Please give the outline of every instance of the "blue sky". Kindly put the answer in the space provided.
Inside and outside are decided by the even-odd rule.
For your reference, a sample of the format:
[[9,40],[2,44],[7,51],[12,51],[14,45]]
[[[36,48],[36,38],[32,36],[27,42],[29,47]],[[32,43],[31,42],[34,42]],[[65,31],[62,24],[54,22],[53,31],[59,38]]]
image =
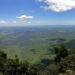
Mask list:
[[[51,7],[52,2],[51,4],[52,0],[48,0],[46,2],[43,0],[0,0],[0,26],[23,26],[30,25],[28,26],[36,25],[34,26],[39,25],[74,25],[75,23],[75,4],[70,3],[70,5],[68,2],[68,5],[64,5],[63,3],[65,2],[62,2],[62,5],[61,5],[57,2],[55,2],[57,0],[53,0],[56,4],[57,3],[59,4],[52,5]],[[65,7],[67,6],[71,5],[70,6],[72,7]],[[67,3],[66,1],[65,4],[67,4]],[[70,1],[72,0],[68,0]],[[73,2],[74,3],[75,1]]]

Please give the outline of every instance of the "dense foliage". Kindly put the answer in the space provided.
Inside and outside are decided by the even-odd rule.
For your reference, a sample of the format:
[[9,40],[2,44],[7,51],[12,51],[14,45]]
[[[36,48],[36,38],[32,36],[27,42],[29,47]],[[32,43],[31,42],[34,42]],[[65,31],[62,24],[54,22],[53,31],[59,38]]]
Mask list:
[[[18,57],[16,55],[14,59],[13,57],[12,59],[7,57],[7,54],[3,51],[0,50],[0,75],[75,75],[75,49],[68,49],[64,46],[63,45],[59,47],[54,47],[55,52],[55,56],[53,60],[52,59],[52,63],[48,64],[48,66],[44,69],[41,70],[40,68],[42,67],[38,68],[38,66],[35,66],[30,64],[26,61],[20,61]],[[43,60],[43,62],[46,61],[48,60]]]
[[55,59],[55,63],[56,65],[58,70],[58,74],[63,75],[75,75],[75,49],[68,49],[63,45],[61,45],[60,48],[55,48],[55,55],[56,53]]
[[40,72],[40,75],[75,75],[75,49],[69,49],[64,46],[64,45],[60,45],[62,46],[54,47],[55,51],[55,55],[53,63],[50,64],[44,71]]
[[22,61],[24,62],[19,61],[18,57],[16,55],[15,58],[12,59],[8,58],[7,59],[7,54],[2,51],[0,51],[0,75],[37,75],[37,69],[34,67],[30,65],[29,64],[27,61]]

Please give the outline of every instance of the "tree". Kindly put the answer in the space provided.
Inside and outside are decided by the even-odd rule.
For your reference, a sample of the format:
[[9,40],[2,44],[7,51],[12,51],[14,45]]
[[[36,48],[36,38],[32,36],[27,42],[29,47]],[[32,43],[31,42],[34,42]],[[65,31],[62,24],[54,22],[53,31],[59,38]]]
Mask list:
[[4,51],[0,50],[0,72],[4,72],[4,69],[7,58],[7,55]]
[[57,65],[57,70],[58,68],[60,74],[60,72],[64,72],[65,68],[63,67],[65,67],[62,63],[61,65],[61,61],[67,57],[68,57],[69,53],[68,55],[68,51],[64,45],[61,45],[58,49],[56,46],[55,51],[55,53],[56,55],[54,60],[56,65]]
[[56,54],[55,58],[55,62],[57,62],[57,63],[61,61],[61,59],[67,57],[68,55],[68,51],[64,45],[60,45],[62,46],[59,48],[55,47],[54,50],[55,48],[55,54]]

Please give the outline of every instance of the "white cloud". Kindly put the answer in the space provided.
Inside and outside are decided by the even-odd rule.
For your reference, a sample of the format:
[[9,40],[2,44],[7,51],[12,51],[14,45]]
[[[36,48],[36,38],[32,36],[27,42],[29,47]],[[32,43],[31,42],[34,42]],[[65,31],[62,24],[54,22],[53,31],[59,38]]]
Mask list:
[[22,26],[23,25],[28,25],[33,23],[30,21],[12,21],[11,23],[13,24]]
[[22,25],[26,24],[26,21],[13,21],[10,23],[17,25]]
[[30,20],[29,22],[26,23],[31,24]]
[[18,16],[15,18],[22,19],[33,19],[34,17],[33,16],[21,15],[22,16]]
[[43,8],[47,10],[51,10],[57,12],[67,11],[75,8],[75,0],[38,0],[39,2],[43,2],[47,4],[46,6],[40,6]]
[[2,20],[1,19],[0,24],[6,24],[6,21]]
[[12,21],[12,23],[16,24],[18,22],[16,21]]

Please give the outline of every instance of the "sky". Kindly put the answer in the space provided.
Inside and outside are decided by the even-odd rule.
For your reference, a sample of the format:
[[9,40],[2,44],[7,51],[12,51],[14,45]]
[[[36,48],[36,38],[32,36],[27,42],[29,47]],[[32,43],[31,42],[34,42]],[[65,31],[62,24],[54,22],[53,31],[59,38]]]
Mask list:
[[0,26],[33,26],[48,25],[75,25],[75,0],[0,0]]

